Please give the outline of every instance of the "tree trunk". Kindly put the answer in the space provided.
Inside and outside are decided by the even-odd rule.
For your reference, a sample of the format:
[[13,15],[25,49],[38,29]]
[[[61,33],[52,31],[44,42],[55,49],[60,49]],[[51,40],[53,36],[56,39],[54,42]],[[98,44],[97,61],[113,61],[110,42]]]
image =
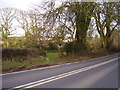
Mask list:
[[87,52],[87,48],[86,43],[87,32],[90,22],[91,19],[87,17],[83,14],[79,13],[76,13],[76,17],[77,15],[76,20],[76,41],[77,47],[75,51],[77,54],[78,52],[82,54]]

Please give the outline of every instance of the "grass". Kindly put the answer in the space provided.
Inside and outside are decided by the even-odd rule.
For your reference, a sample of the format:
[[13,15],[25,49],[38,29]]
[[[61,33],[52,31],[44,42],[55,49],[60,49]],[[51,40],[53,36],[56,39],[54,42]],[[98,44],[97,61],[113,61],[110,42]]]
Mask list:
[[47,53],[47,57],[50,59],[54,59],[59,58],[59,56],[57,52],[50,52],[52,53]]
[[2,64],[2,68],[5,69],[14,68],[15,67],[24,66],[28,63],[25,61],[20,62],[16,60],[5,60],[7,61],[3,61]]
[[2,66],[3,70],[6,69],[14,68],[24,66],[22,67],[27,67],[40,65],[51,64],[55,63],[54,60],[55,59],[59,58],[58,57],[58,53],[54,52],[55,53],[47,53],[47,57],[40,57],[34,58],[30,58],[27,60],[16,60],[14,59],[10,60],[6,60],[2,62]]
[[[104,54],[98,55],[100,54],[95,54],[97,55],[93,54],[96,56],[90,56],[92,55],[88,56],[90,55],[84,56],[79,56],[71,55],[67,57],[61,58],[59,58],[59,56],[57,52],[49,52],[48,54],[47,52],[47,57],[43,57],[31,58],[24,60],[19,60],[21,61],[17,60],[12,59],[14,60],[6,60],[2,62],[2,65],[3,73],[9,72],[10,69],[16,69],[20,67],[26,67],[24,68],[32,67],[39,68],[35,66],[43,67],[41,66],[47,66],[55,64],[61,64],[69,62],[73,62],[77,61],[88,60],[92,58],[97,57],[104,56]],[[18,70],[14,70],[12,71],[16,71]],[[107,55],[106,53],[105,55]]]
[[8,69],[18,67],[22,67],[20,66],[27,67],[34,66],[48,64],[52,64],[52,60],[49,59],[45,57],[39,57],[35,58],[31,58],[27,60],[22,60],[20,61],[16,60],[12,59],[14,60],[9,60],[3,61],[2,66],[3,70],[6,69]]

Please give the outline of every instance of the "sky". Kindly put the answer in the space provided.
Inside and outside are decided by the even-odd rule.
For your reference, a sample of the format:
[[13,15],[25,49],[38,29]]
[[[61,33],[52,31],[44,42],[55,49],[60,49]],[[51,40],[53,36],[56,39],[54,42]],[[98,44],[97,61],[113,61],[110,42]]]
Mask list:
[[[9,8],[10,7],[19,9],[24,10],[28,10],[32,8],[32,5],[37,4],[35,5],[40,4],[45,1],[52,1],[50,0],[0,0],[0,9],[3,8]],[[23,30],[19,28],[17,28],[17,30],[12,33],[14,34],[9,37],[14,36],[24,36],[25,33],[24,30]],[[55,0],[53,0],[53,1],[54,1]],[[58,0],[58,1],[59,1],[60,0]]]
[[[17,8],[23,10],[29,10],[33,4],[36,4],[43,3],[41,2],[45,0],[0,0],[0,8],[6,8],[10,7]],[[25,31],[19,28],[17,28],[17,30],[12,33],[14,34],[9,37],[14,36],[24,36],[25,33],[23,32]]]
[[37,4],[42,2],[42,0],[0,0],[0,8],[12,7],[17,8],[24,10],[28,10],[32,4]]
[[[11,7],[20,9],[24,10],[28,10],[33,7],[31,6],[34,4],[39,4],[43,2],[44,1],[52,1],[50,0],[0,0],[0,8],[4,8]],[[13,35],[16,36],[24,36],[24,30],[20,29],[16,29],[18,30],[13,33],[17,33]],[[65,1],[63,0],[56,0],[59,1]],[[55,0],[53,0],[53,1],[54,1]],[[59,3],[58,2],[58,4],[59,4]]]

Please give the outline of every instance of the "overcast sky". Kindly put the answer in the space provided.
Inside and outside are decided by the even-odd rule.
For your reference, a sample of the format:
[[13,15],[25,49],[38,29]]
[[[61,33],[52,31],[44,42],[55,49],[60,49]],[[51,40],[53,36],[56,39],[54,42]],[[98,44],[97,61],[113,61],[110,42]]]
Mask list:
[[41,1],[46,1],[44,0],[0,0],[0,8],[12,7],[17,8],[24,10],[28,10],[32,4],[37,4],[43,2]]
[[[55,1],[53,0],[0,0],[0,8],[7,8],[11,7],[24,10],[30,10],[28,9],[33,8],[31,7],[35,4],[38,5],[36,4],[41,4],[46,1]],[[25,33],[24,30],[20,29],[21,28],[16,28],[18,29],[14,31],[12,36],[24,36]],[[61,3],[57,3],[58,5]],[[59,1],[61,0],[57,0]],[[15,34],[14,35],[14,33],[15,33]]]
[[[0,0],[0,8],[6,8],[11,7],[20,9],[25,10],[29,10],[32,5],[34,4],[43,3],[41,2],[46,0]],[[21,28],[16,28],[18,29],[14,31],[12,36],[24,36],[24,30],[20,29]]]

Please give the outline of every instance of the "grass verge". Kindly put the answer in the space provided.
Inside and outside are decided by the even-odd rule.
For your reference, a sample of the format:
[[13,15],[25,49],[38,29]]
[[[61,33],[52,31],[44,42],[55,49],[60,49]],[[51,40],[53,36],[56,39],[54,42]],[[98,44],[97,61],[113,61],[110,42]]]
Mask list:
[[30,69],[43,67],[48,66],[54,65],[67,63],[70,62],[75,62],[84,60],[88,60],[94,58],[108,55],[108,53],[96,53],[96,51],[94,55],[94,53],[89,55],[83,56],[78,56],[72,55],[67,57],[61,58],[59,58],[58,53],[54,52],[50,53],[47,53],[47,57],[43,57],[31,58],[24,60],[16,60],[14,59],[10,60],[6,60],[2,62],[2,70],[3,72],[1,73],[8,73],[17,71],[28,70]]

